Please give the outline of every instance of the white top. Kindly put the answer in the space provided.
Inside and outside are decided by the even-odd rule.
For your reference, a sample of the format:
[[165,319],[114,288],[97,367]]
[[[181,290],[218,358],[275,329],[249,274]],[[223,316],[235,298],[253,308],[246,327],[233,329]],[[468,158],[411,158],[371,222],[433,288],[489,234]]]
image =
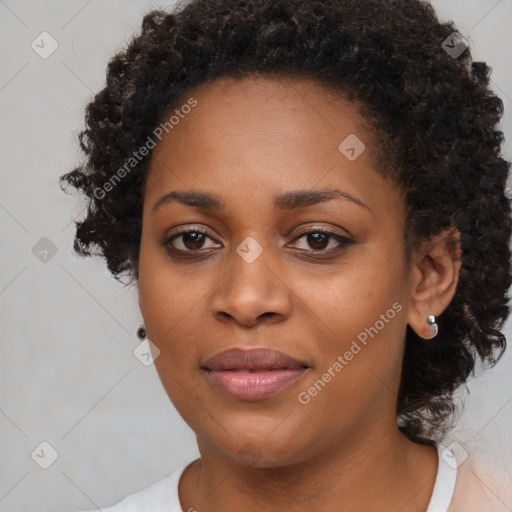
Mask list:
[[[178,486],[180,478],[186,468],[193,463],[189,462],[183,465],[166,477],[144,489],[126,497],[110,508],[102,508],[103,512],[190,512],[182,510],[179,499]],[[432,496],[426,512],[447,512],[453,495],[457,473],[457,466],[453,452],[437,444],[439,459],[437,474]]]

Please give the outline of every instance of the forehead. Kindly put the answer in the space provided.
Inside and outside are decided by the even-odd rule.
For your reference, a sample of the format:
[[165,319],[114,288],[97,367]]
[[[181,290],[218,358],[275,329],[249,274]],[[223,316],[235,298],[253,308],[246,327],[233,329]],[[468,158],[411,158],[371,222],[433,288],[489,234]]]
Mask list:
[[[250,75],[244,78],[220,77],[211,82],[203,83],[186,93],[179,104],[168,112],[170,116],[192,97],[198,102],[192,112],[183,117],[189,118],[191,122],[178,124],[196,128],[198,124],[205,129],[213,127],[223,128],[227,131],[244,123],[245,133],[252,128],[263,137],[263,128],[270,137],[287,130],[300,128],[310,136],[312,131],[320,129],[334,131],[339,127],[333,121],[342,119],[345,126],[359,132],[370,131],[359,111],[359,105],[353,101],[349,101],[345,93],[315,79],[304,77],[292,77],[285,75]],[[180,132],[175,125],[167,134],[163,134],[164,139],[172,132]],[[216,131],[209,136],[215,137]]]
[[[182,106],[192,97],[197,104],[174,125],[155,147],[150,161],[146,198],[153,202],[158,199],[157,195],[173,189],[190,190],[203,189],[247,199],[252,196],[270,194],[273,198],[280,192],[294,188],[308,189],[342,185],[355,195],[382,194],[383,179],[376,171],[377,154],[374,142],[374,134],[360,114],[358,104],[349,101],[343,93],[310,79],[263,75],[239,79],[223,77],[199,86],[184,95]],[[340,148],[346,140],[355,141],[358,158],[350,161]],[[181,108],[178,104],[170,114]]]
[[[156,164],[176,159],[181,161],[193,159],[189,146],[199,149],[207,149],[211,158],[222,154],[226,159],[230,155],[235,159],[240,150],[250,151],[251,147],[266,148],[258,154],[259,159],[264,159],[266,155],[280,155],[280,160],[285,159],[287,150],[293,150],[295,155],[307,156],[320,150],[338,153],[338,145],[347,135],[356,134],[365,141],[366,148],[370,150],[373,143],[373,135],[360,114],[358,105],[347,100],[341,91],[336,91],[309,78],[271,75],[252,75],[245,78],[220,77],[212,82],[204,83],[187,92],[178,104],[164,116],[164,122],[172,117],[174,122],[166,128],[153,150],[150,165],[151,172],[157,168]],[[196,104],[192,109],[187,107],[188,114],[176,115],[192,98]],[[320,146],[312,144],[320,142]]]

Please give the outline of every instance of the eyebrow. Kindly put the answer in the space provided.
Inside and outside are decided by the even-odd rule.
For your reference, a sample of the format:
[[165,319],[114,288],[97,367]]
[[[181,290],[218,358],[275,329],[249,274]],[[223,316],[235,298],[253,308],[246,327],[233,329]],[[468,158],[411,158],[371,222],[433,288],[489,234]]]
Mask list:
[[[275,207],[284,210],[291,210],[325,202],[334,199],[344,199],[352,202],[366,209],[371,212],[369,206],[360,199],[345,191],[340,190],[336,188],[328,188],[319,190],[298,190],[281,194],[275,198],[274,203]],[[157,211],[164,204],[176,201],[184,205],[200,208],[211,211],[224,209],[225,205],[217,194],[208,193],[197,191],[171,191],[156,201],[151,210],[153,212]]]

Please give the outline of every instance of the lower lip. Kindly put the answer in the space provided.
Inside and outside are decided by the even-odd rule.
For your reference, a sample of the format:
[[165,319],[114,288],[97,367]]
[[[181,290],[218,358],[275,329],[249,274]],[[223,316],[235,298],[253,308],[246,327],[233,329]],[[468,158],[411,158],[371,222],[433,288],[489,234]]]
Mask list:
[[224,370],[220,371],[207,370],[206,374],[211,383],[228,396],[240,400],[247,400],[249,401],[260,400],[275,394],[289,386],[299,379],[306,372],[307,368],[299,369],[286,369],[249,372]]

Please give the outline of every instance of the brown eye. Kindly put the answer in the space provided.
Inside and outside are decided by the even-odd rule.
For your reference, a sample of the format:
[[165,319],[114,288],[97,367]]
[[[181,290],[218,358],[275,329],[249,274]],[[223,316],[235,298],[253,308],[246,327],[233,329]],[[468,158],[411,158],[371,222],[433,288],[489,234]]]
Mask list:
[[[204,247],[208,239],[214,242],[216,242],[207,231],[199,228],[187,229],[182,228],[179,233],[171,235],[164,241],[164,245],[171,254],[176,257],[184,256],[193,256],[196,251],[198,255],[207,252],[206,249],[216,248],[216,244]],[[334,232],[318,228],[313,228],[303,233],[295,238],[294,242],[304,239],[308,247],[297,247],[309,253],[328,254],[343,249],[344,247],[356,243],[349,239]],[[332,247],[328,246],[333,242]]]
[[180,235],[182,236],[183,245],[189,249],[193,250],[201,248],[204,243],[205,235],[201,233],[197,232],[191,232]]
[[324,233],[318,232],[311,232],[306,235],[307,242],[313,249],[320,250],[325,249],[329,242],[329,236]]
[[[295,240],[305,239],[308,245],[314,250],[309,252],[320,252],[324,251],[328,252],[331,250],[335,250],[354,243],[353,241],[336,233],[317,228],[314,228],[301,234]],[[328,248],[329,243],[332,239],[336,242],[333,247]]]
[[204,246],[207,239],[213,240],[208,234],[207,232],[197,228],[192,229],[182,230],[180,233],[172,235],[165,240],[164,244],[172,253],[173,251],[180,252],[193,252],[205,248]]

